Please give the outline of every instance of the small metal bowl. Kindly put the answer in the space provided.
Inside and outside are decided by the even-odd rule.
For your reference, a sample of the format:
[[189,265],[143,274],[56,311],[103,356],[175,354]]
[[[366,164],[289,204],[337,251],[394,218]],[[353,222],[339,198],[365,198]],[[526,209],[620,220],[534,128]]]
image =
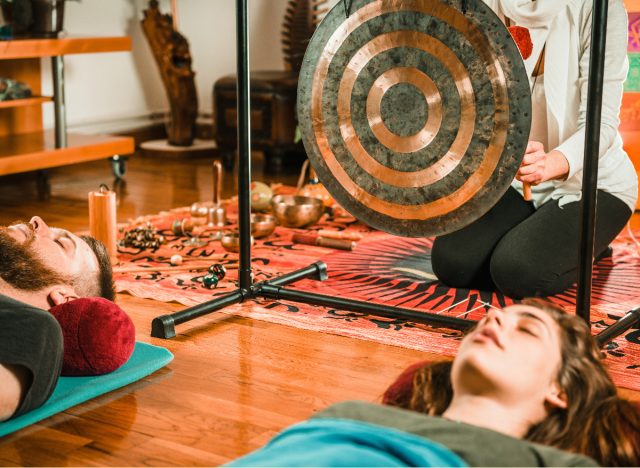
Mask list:
[[[227,251],[232,252],[239,252],[240,246],[240,238],[238,232],[229,232],[231,233],[226,233],[222,235],[221,240],[221,244],[223,248]],[[250,237],[252,246],[254,242],[253,235]]]
[[275,217],[269,214],[262,214],[252,213],[251,216],[251,233],[254,238],[261,238],[269,236],[275,229],[276,225],[276,221]]
[[272,211],[274,215],[283,226],[297,228],[306,227],[315,224],[321,217],[324,213],[324,205],[322,200],[314,198],[308,197],[288,195],[277,195],[271,200]]

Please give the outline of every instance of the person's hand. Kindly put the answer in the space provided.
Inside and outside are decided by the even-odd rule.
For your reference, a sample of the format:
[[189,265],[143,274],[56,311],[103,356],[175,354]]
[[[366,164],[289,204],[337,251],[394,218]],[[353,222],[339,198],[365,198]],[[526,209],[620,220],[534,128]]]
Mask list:
[[559,179],[564,179],[569,172],[569,165],[567,159],[561,152],[554,150],[548,153],[545,152],[542,143],[535,141],[529,141],[526,150],[522,163],[516,175],[516,179],[524,183],[528,183],[532,185],[537,185],[548,180]]

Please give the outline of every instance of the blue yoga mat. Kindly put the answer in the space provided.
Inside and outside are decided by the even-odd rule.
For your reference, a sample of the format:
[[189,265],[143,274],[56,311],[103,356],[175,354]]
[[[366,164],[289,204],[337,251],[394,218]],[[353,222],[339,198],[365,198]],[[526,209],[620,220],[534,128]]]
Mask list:
[[173,354],[166,349],[140,342],[136,342],[133,354],[127,362],[116,371],[106,375],[86,377],[61,377],[58,382],[52,395],[43,406],[8,421],[0,423],[0,437],[11,433],[86,401],[139,380],[163,367],[173,359]]

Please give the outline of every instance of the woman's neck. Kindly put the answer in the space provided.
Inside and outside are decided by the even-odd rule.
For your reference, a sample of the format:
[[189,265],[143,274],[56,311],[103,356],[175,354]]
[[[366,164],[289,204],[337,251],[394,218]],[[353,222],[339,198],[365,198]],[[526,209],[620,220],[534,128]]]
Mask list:
[[530,426],[530,422],[520,415],[518,410],[511,405],[507,406],[500,403],[497,399],[485,396],[471,395],[461,395],[453,398],[452,402],[442,416],[448,419],[473,425],[489,429],[520,439],[524,438]]

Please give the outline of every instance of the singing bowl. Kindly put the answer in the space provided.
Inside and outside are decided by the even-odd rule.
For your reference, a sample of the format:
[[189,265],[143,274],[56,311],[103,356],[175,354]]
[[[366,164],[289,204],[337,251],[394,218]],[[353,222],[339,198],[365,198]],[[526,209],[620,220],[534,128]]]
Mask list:
[[[225,233],[221,238],[221,244],[223,248],[227,251],[232,252],[239,252],[240,246],[240,238],[238,232],[232,232],[230,233]],[[251,236],[251,244],[253,244],[254,240],[253,236]]]
[[276,220],[274,216],[267,214],[255,214],[255,213],[251,215],[251,233],[254,238],[261,238],[269,236],[275,230],[276,224]]
[[297,228],[306,227],[315,224],[321,217],[324,213],[324,205],[322,200],[314,198],[308,197],[288,195],[277,195],[271,200],[272,212],[276,218],[283,226]]

